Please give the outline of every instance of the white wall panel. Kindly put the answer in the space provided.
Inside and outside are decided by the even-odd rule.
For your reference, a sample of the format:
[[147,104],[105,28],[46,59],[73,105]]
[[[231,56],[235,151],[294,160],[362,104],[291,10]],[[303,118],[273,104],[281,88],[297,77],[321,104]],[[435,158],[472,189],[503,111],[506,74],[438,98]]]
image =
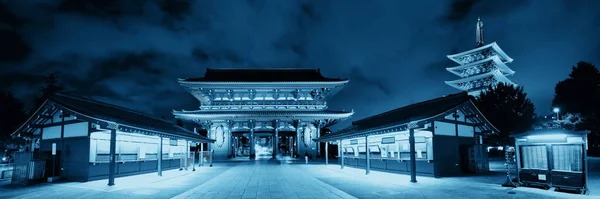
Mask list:
[[60,138],[61,136],[61,126],[51,126],[53,127],[48,127],[44,128],[42,134],[42,138],[43,140],[48,139],[53,139]]
[[436,136],[437,135],[445,135],[454,136],[456,135],[455,124],[448,123],[444,122],[436,121],[434,122],[435,128],[434,132]]
[[80,122],[82,123],[77,123],[73,124],[65,125],[64,137],[73,137],[88,136],[88,133],[89,129],[88,122]]
[[458,125],[458,131],[459,129],[458,135],[461,137],[474,137],[474,128],[471,126],[462,125]]

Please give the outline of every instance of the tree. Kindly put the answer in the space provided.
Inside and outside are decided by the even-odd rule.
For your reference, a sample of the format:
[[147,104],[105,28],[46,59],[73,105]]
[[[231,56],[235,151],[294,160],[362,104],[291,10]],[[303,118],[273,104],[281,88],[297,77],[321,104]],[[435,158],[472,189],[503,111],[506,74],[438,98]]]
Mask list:
[[476,104],[479,109],[494,126],[500,131],[496,137],[498,139],[496,144],[506,144],[509,140],[509,134],[521,133],[531,129],[535,121],[535,108],[532,102],[528,98],[522,87],[517,87],[501,83],[497,85],[488,87],[484,92],[482,92],[476,102]]
[[589,136],[590,146],[600,146],[600,73],[599,69],[591,63],[582,61],[577,63],[577,65],[572,67],[572,71],[567,79],[564,80],[557,83],[555,89],[555,95],[552,103],[553,107],[559,108],[561,116],[564,115],[579,115],[582,119],[580,123],[574,126],[574,130],[587,130],[591,131],[590,138]]
[[65,89],[62,86],[58,85],[58,75],[54,72],[48,74],[45,78],[45,86],[40,88],[41,95],[40,97],[36,97],[35,101],[37,106],[41,105],[44,101],[58,92],[59,92]]
[[0,113],[2,113],[0,117],[0,147],[4,147],[8,144],[13,143],[13,140],[11,139],[11,135],[26,119],[26,115],[24,109],[24,103],[20,100],[14,97],[14,93],[0,89]]

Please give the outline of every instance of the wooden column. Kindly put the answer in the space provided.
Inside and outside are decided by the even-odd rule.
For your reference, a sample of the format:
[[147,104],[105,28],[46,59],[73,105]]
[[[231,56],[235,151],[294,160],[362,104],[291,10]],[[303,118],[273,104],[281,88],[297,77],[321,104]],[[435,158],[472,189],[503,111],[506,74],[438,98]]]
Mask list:
[[254,129],[252,128],[250,128],[250,153],[249,157],[250,159],[254,159],[255,157],[255,148]]
[[410,167],[411,181],[412,183],[416,183],[417,182],[416,177],[416,158],[415,143],[414,128],[410,128],[409,131],[409,136],[410,154]]
[[109,168],[109,174],[108,185],[111,186],[115,185],[114,180],[115,180],[116,160],[116,127],[115,129],[111,129],[110,142],[110,149]]
[[300,150],[301,143],[302,145],[301,141],[303,138],[301,136],[301,125],[302,121],[301,120],[297,120],[296,131],[296,141],[295,139],[296,146],[295,150],[299,158],[300,157],[304,157],[304,153],[303,155]]
[[158,160],[157,165],[158,176],[162,176],[162,170],[163,150],[163,138],[159,136],[158,157],[157,155]]
[[273,149],[274,147],[273,152],[273,158],[277,158],[276,157],[279,152],[279,146],[278,148],[279,142],[278,129],[276,126],[274,134],[273,146],[274,144]]
[[366,155],[366,174],[367,176],[370,172],[370,150],[368,136],[366,136],[365,139]]
[[184,149],[185,153],[184,166],[184,168],[187,172],[188,169],[188,165],[189,151],[189,143],[186,139],[185,150]]
[[204,160],[204,143],[200,143],[200,155],[199,166],[203,166]]
[[343,140],[339,140],[339,143],[341,144],[339,144],[342,151],[341,154],[341,162],[340,164],[342,170],[344,167],[344,151],[343,144]]
[[272,158],[276,158],[276,157],[278,153],[279,149],[278,144],[279,146],[279,140],[278,131],[279,133],[278,126],[279,120],[274,120],[273,124],[274,130],[274,135],[272,143],[273,143],[273,151]]
[[330,142],[325,142],[325,165],[328,165],[328,143]]
[[[320,136],[321,125],[321,121],[318,121],[317,125],[316,126],[316,138],[319,138]],[[316,146],[316,157],[319,158],[321,154],[320,153],[321,149],[320,148],[320,142],[315,142]]]

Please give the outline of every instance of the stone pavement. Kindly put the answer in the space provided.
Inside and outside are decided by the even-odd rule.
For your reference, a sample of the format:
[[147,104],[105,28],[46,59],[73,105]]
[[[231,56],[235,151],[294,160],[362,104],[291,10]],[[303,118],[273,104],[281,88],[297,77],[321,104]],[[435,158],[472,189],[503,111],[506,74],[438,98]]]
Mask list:
[[320,181],[311,176],[305,175],[291,165],[286,164],[282,164],[276,161],[258,161],[241,163],[235,167],[219,175],[207,182],[191,190],[179,195],[173,198],[212,198],[216,199],[223,198],[257,198],[261,199],[278,198],[337,198],[350,199],[354,197]]
[[558,193],[554,191],[520,187],[515,189],[500,187],[504,179],[502,172],[493,173],[485,175],[445,178],[436,178],[417,176],[418,183],[410,183],[410,175],[388,173],[372,170],[369,175],[365,175],[365,169],[347,167],[342,170],[333,160],[327,166],[317,160],[311,162],[307,165],[300,161],[294,160],[268,161],[219,162],[215,162],[214,167],[203,167],[194,172],[188,171],[165,171],[162,177],[158,177],[155,173],[150,174],[117,178],[116,185],[112,187],[106,186],[106,180],[88,182],[84,183],[72,182],[46,183],[25,187],[7,185],[8,181],[0,181],[0,198],[20,198],[24,199],[37,198],[122,198],[130,199],[141,198],[228,198],[363,198],[506,198],[525,198],[529,199],[542,198],[580,198],[585,199],[600,198],[596,196],[583,196],[574,194]]

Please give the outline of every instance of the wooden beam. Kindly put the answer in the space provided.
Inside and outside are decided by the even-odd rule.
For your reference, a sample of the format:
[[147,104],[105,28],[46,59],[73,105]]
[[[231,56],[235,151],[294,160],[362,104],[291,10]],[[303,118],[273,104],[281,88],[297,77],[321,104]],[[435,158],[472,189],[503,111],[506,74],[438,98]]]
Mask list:
[[483,123],[471,123],[459,121],[452,120],[446,119],[437,119],[439,120],[435,120],[438,121],[445,122],[455,124],[470,126],[478,126],[476,127],[482,126],[485,124]]
[[469,119],[470,118],[477,118],[477,115],[475,114],[467,114],[469,115],[465,115],[465,118]]
[[65,125],[84,122],[86,121],[77,119],[75,120],[70,120],[62,122],[53,123],[47,124],[30,124],[30,127],[35,128],[43,128],[55,126]]

